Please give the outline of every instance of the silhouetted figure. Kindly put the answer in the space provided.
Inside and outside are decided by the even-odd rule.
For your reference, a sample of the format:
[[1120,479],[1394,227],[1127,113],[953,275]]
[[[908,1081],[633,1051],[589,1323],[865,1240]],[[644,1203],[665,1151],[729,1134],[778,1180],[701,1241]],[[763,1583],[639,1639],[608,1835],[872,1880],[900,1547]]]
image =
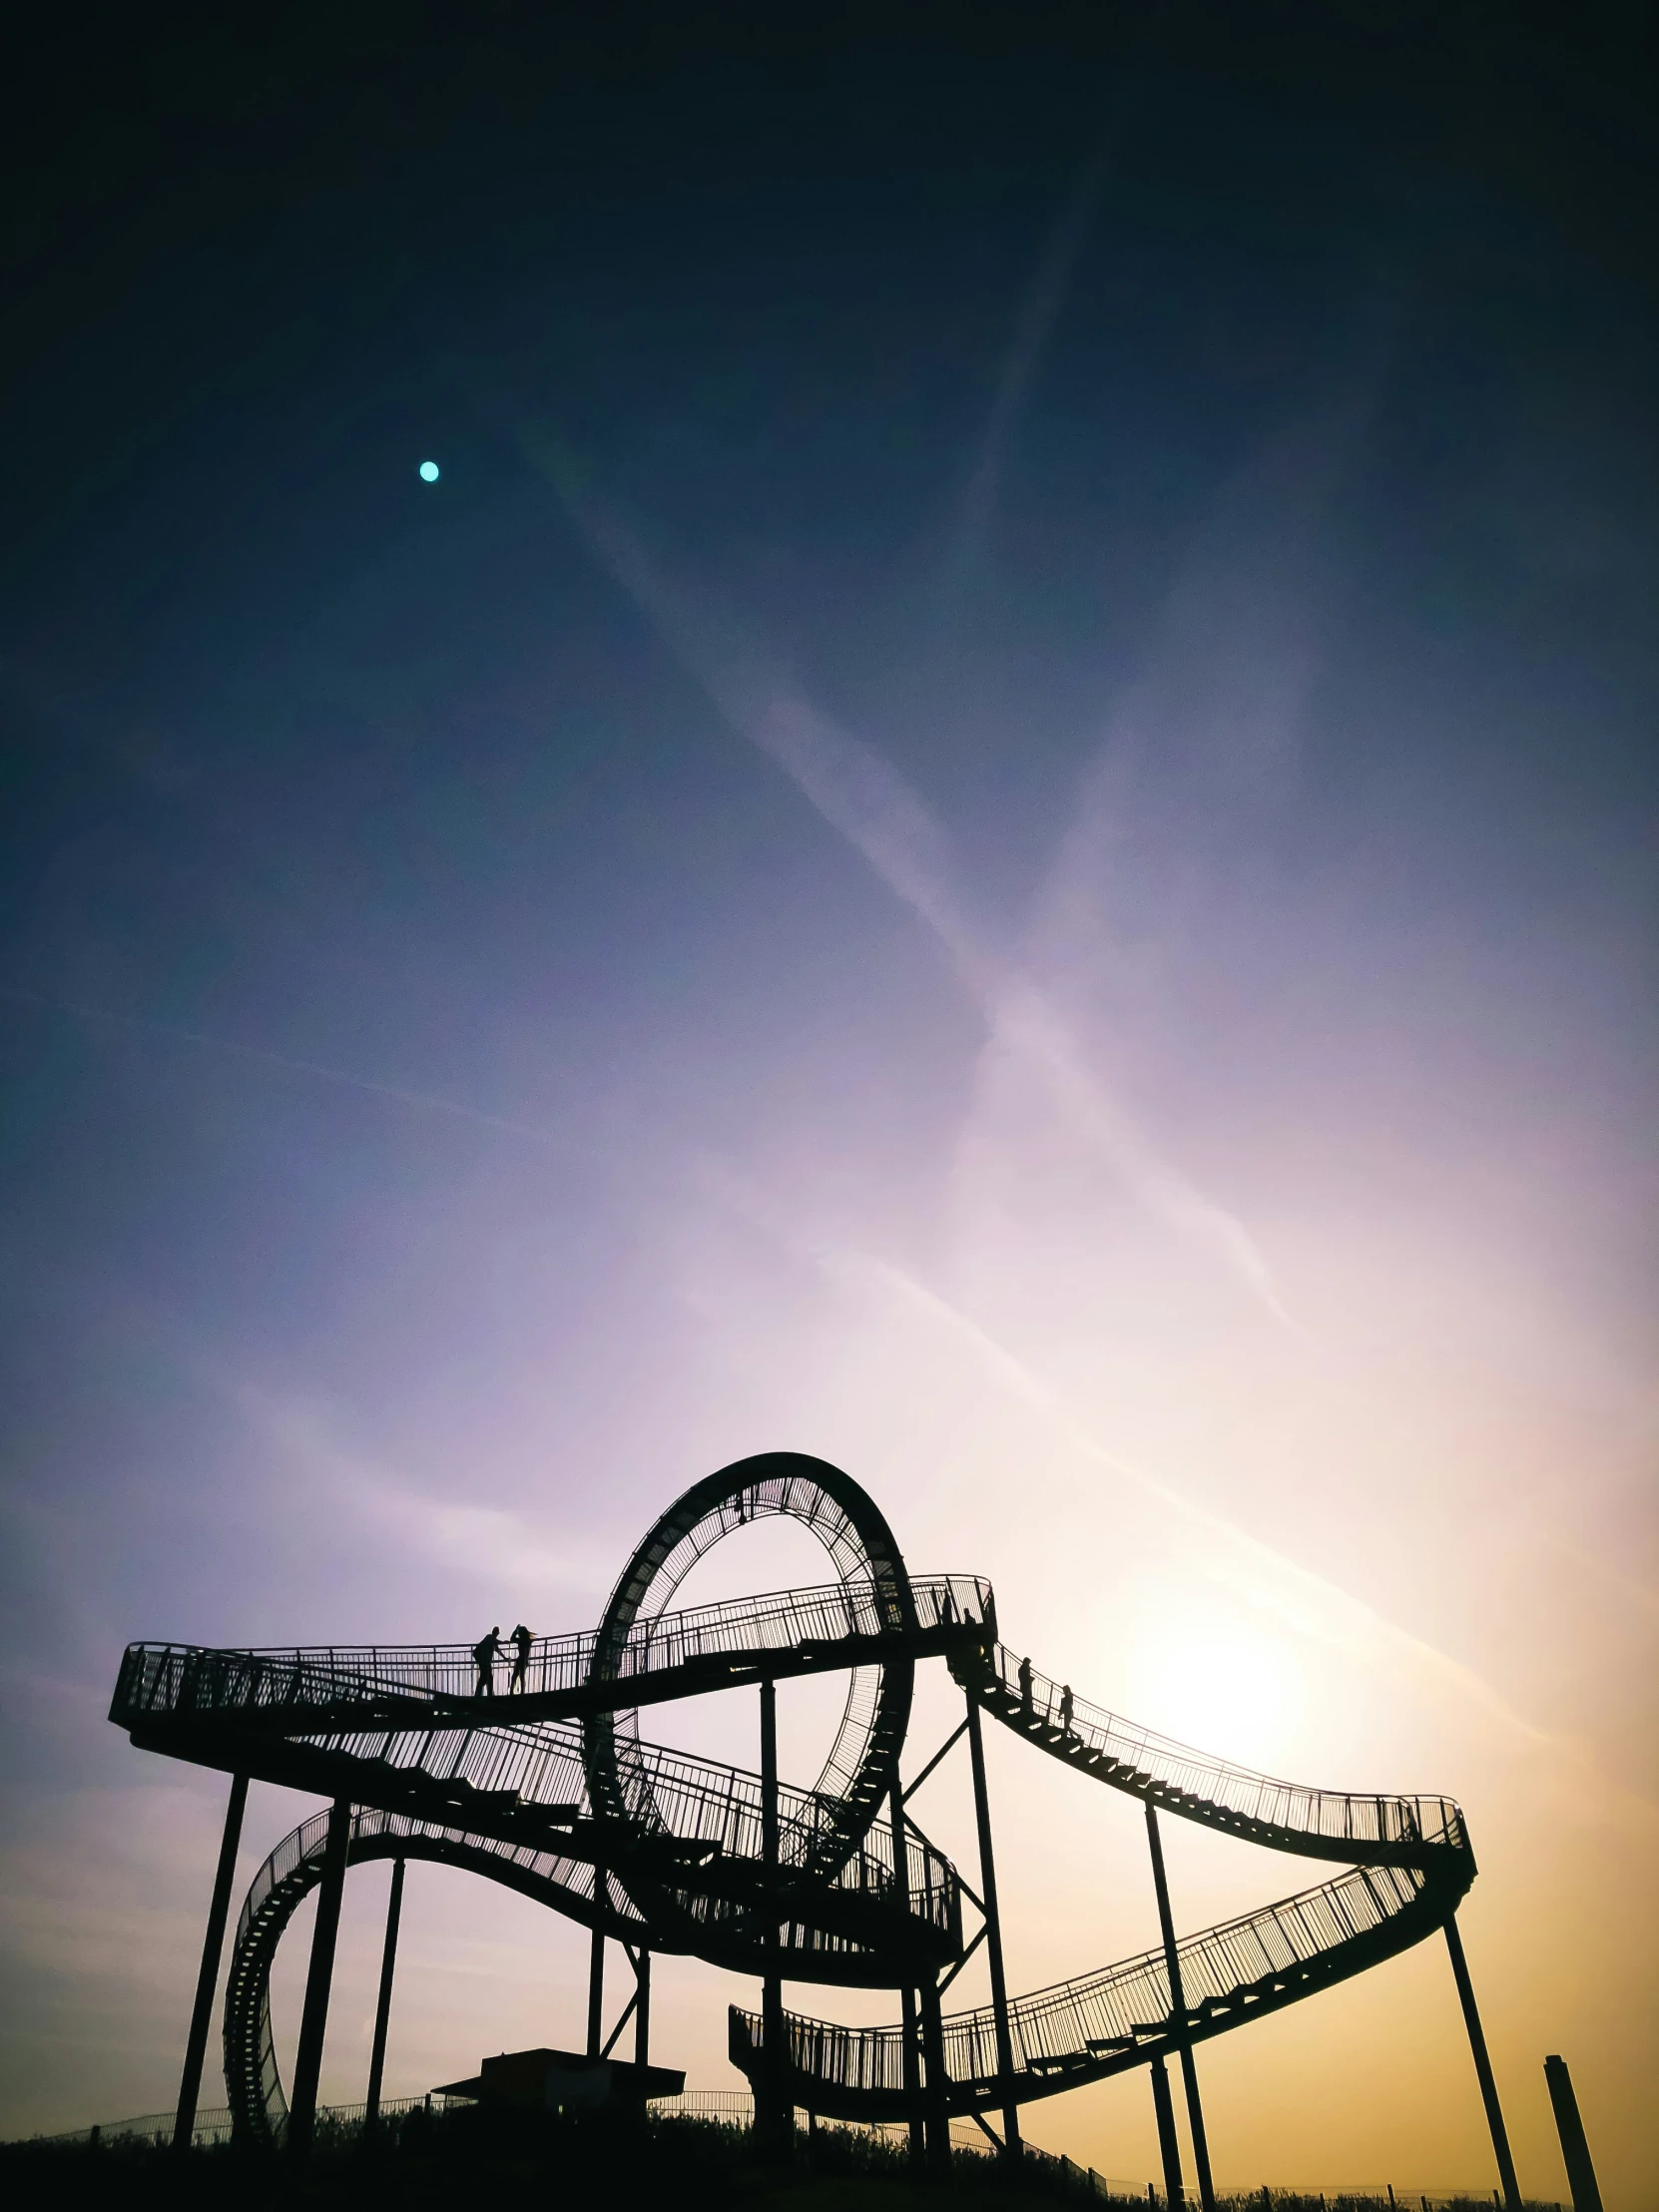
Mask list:
[[1059,1712],[1059,1725],[1062,1733],[1070,1733],[1073,1713],[1073,1693],[1068,1683],[1062,1686]]
[[957,1610],[953,1591],[948,1583],[946,1583],[939,1609],[941,1621],[945,1624],[953,1624],[957,1617]]
[[527,1672],[533,1640],[532,1632],[521,1622],[513,1629],[510,1640],[515,1648],[515,1656],[510,1687],[511,1693],[527,1690]]
[[478,1675],[475,1696],[494,1696],[494,1667],[501,1643],[499,1625],[497,1624],[473,1648],[472,1652]]
[[1018,1671],[1021,1717],[1030,1719],[1033,1709],[1032,1692],[1033,1672],[1029,1656],[1022,1658]]

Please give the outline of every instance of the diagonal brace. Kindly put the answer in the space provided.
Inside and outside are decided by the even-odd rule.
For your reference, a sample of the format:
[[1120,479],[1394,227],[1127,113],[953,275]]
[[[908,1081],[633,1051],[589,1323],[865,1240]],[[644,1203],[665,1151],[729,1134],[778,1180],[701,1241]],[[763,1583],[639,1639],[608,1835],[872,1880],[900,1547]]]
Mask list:
[[636,1978],[635,1989],[617,2020],[610,2035],[599,2054],[601,2058],[608,2058],[627,2024],[637,2010],[645,1981],[645,1973],[642,1969],[642,1961],[647,1954],[637,1950],[624,1940],[621,1945]]
[[601,2059],[609,2057],[629,2020],[633,2015],[639,2002],[639,1989],[637,1985],[635,1990],[624,2007],[600,2053]]
[[966,1731],[968,1723],[964,1719],[928,1761],[921,1771],[904,1789],[903,1795],[907,1802],[937,1767]]
[[[911,1817],[906,1806],[902,1813],[903,1825],[936,1857],[942,1860],[946,1857]],[[986,1912],[981,1898],[960,1873],[958,1868],[956,1878],[958,1887],[982,1915]]]
[[988,1933],[989,1922],[983,1922],[980,1928],[957,1960],[949,1969],[938,1983],[938,1991],[941,1996],[972,1957],[973,1953],[985,1939]]

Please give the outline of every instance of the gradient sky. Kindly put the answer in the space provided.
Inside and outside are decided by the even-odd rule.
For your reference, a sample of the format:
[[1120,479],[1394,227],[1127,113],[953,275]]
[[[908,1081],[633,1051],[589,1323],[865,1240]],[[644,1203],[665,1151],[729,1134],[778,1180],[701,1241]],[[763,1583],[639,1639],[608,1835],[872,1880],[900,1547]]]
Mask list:
[[[1526,2192],[1565,2197],[1540,2061],[1568,2056],[1611,2212],[1655,2205],[1659,1553],[1654,1517],[1655,884],[1659,821],[1652,96],[1616,14],[1182,8],[856,17],[815,42],[787,10],[558,33],[507,11],[334,10],[326,29],[121,18],[41,48],[13,86],[0,612],[4,1779],[0,2131],[75,2126],[173,2103],[224,1784],[135,1750],[103,1717],[125,1641],[469,1640],[492,1621],[590,1625],[629,1546],[688,1482],[755,1449],[819,1452],[872,1489],[914,1565],[992,1574],[1007,1640],[1102,1705],[1299,1781],[1458,1796],[1481,1868],[1461,1920]],[[1442,1946],[1431,1944],[1200,2054],[1217,2180],[1490,2187],[1492,2162]],[[412,1870],[386,2090],[414,2094],[502,2047],[581,2040],[586,1936],[481,1883]],[[1143,1947],[1156,1934],[1139,1810],[1000,1740],[990,1745],[1011,1984],[1023,1989]],[[1031,2137],[1144,2187],[1156,2140],[1143,2075],[1030,2107]],[[1168,1823],[1178,1922],[1193,1929],[1320,1874]],[[385,1870],[351,1881],[322,2093],[361,2098]],[[661,1961],[655,2054],[720,2088],[732,1975]],[[812,1546],[770,1528],[700,1568],[691,1598],[821,1575]],[[660,1709],[648,1734],[755,1760],[752,1700]],[[787,1769],[810,1781],[830,1728],[823,1686],[785,1686]],[[963,1780],[945,1770],[917,1810],[972,1874]],[[242,1879],[309,1804],[255,1787]],[[276,1975],[289,2066],[304,1922]],[[802,2009],[885,2018],[891,2002],[794,1988]],[[930,1675],[918,1702],[917,1763],[950,1702]]]

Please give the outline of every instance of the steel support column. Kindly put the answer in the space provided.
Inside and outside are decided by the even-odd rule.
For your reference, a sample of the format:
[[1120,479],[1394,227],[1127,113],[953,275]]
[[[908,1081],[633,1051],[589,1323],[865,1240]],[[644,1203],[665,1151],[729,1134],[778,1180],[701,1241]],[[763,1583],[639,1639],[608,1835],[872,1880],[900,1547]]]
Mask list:
[[651,1953],[649,1949],[641,1949],[636,1964],[635,2062],[642,2069],[649,2064],[650,1999],[651,1993]]
[[586,2054],[594,2059],[600,2055],[603,2033],[603,2006],[606,1939],[602,1923],[609,1906],[609,1882],[605,1870],[597,1869],[595,1875],[595,1895],[598,1917],[591,1938]]
[[1562,2150],[1574,2212],[1602,2212],[1602,2200],[1570,2076],[1564,2057],[1553,2055],[1544,2057],[1545,2076]]
[[180,2088],[173,2141],[174,2150],[186,2151],[192,2146],[201,2081],[228,1917],[228,1911],[248,1791],[248,1775],[238,1774],[233,1777],[210,1907]]
[[1445,1922],[1445,1937],[1493,2145],[1506,2212],[1520,2212],[1521,2199],[1500,2103],[1461,1941],[1454,1915]]
[[313,2137],[316,2101],[351,1825],[351,1805],[341,1798],[330,1807],[321,1884],[319,1889],[287,2126],[287,2146],[299,2158],[308,2155]]
[[1020,2157],[1021,2139],[1018,2107],[1013,2095],[1013,2060],[980,1716],[977,1702],[970,1689],[966,1694],[967,1724],[976,1818],[978,1849],[998,2071],[998,2085],[1002,2096],[1003,2154],[1012,2160]]
[[920,1982],[918,1990],[922,2051],[925,2072],[923,2100],[926,2161],[931,2170],[939,2174],[947,2174],[950,2162],[948,2084],[945,2068],[940,1999],[936,1979],[930,1975]]
[[[913,2166],[919,2169],[926,2160],[926,2136],[921,2086],[915,1991],[908,1979],[900,1986],[901,2034],[901,2078],[908,2128],[909,2157]],[[889,1817],[893,1843],[895,1903],[900,1913],[907,1913],[909,1896],[907,1846],[901,1781],[895,1759],[889,1787]]]
[[1188,2029],[1188,2020],[1156,1809],[1149,1801],[1146,1806],[1146,1819],[1171,1998],[1171,2027],[1177,2038],[1202,2212],[1215,2212],[1215,2199],[1195,2061]]
[[900,1988],[901,2078],[908,2135],[908,2154],[912,2167],[919,2171],[925,2164],[925,2127],[921,2109],[921,2091],[915,1989],[906,1983]]
[[793,2131],[793,2107],[786,2106],[784,2086],[787,2064],[779,1936],[777,1892],[780,1866],[776,1685],[770,1677],[761,1681],[761,1754],[763,1817],[763,1883],[765,1922],[764,1944],[766,1968],[763,1981],[763,2034],[765,2061],[762,2094],[757,2097],[756,2132],[761,2141],[775,2152],[787,2151]]
[[377,2126],[406,1865],[404,1858],[398,1857],[393,1863],[371,2053],[365,2113],[365,2131],[370,2132]]
[[1174,2212],[1184,2203],[1184,2187],[1173,2101],[1164,2058],[1160,2055],[1151,2060],[1150,2071],[1156,2122],[1164,2174],[1167,2205]]

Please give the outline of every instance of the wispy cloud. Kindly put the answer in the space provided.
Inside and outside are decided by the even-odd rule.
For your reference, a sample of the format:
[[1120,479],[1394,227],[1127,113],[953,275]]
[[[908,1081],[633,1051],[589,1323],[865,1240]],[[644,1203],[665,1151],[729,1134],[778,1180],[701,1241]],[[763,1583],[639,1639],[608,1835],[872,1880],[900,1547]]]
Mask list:
[[949,836],[925,801],[882,754],[824,715],[776,663],[740,637],[703,616],[650,556],[612,504],[595,494],[568,449],[542,431],[523,431],[525,451],[552,484],[594,553],[635,601],[734,728],[789,776],[826,822],[859,851],[881,881],[922,920],[946,952],[962,986],[979,1002],[990,1034],[1011,1051],[1025,1054],[1063,1112],[1094,1145],[1139,1202],[1190,1246],[1227,1272],[1282,1323],[1293,1327],[1263,1255],[1243,1222],[1170,1160],[1121,1095],[1105,1083],[1059,1010],[1034,980],[993,944],[958,886]]
[[560,1593],[602,1597],[611,1588],[616,1566],[614,1551],[579,1537],[550,1538],[546,1531],[514,1509],[465,1500],[429,1497],[395,1470],[340,1443],[317,1407],[279,1397],[244,1380],[225,1379],[239,1408],[313,1483],[324,1483],[332,1507],[367,1524],[378,1543],[395,1542],[457,1575],[503,1593]]
[[555,1131],[497,1115],[433,1092],[381,1082],[323,1064],[146,1017],[51,996],[14,985],[0,984],[0,998],[64,1015],[176,1040],[248,1062],[298,1074],[394,1102],[425,1113],[461,1119],[560,1152],[592,1158],[591,1149]]
[[1520,1737],[1537,1744],[1549,1740],[1478,1674],[1385,1618],[1363,1600],[1283,1554],[1223,1515],[1191,1499],[1170,1483],[1104,1445],[1078,1418],[1065,1399],[994,1336],[912,1274],[871,1254],[826,1251],[818,1256],[827,1273],[867,1285],[947,1336],[998,1385],[1027,1406],[1079,1456],[1113,1472],[1178,1519],[1199,1542],[1190,1555],[1202,1570],[1300,1636],[1386,1676],[1404,1673],[1441,1690],[1448,1689]]
[[1021,307],[1013,339],[1005,357],[965,489],[955,535],[945,563],[941,596],[947,604],[959,596],[981,553],[994,514],[1015,425],[1061,310],[1071,276],[1098,206],[1106,171],[1105,151],[1097,149],[1087,159],[1053,226]]

